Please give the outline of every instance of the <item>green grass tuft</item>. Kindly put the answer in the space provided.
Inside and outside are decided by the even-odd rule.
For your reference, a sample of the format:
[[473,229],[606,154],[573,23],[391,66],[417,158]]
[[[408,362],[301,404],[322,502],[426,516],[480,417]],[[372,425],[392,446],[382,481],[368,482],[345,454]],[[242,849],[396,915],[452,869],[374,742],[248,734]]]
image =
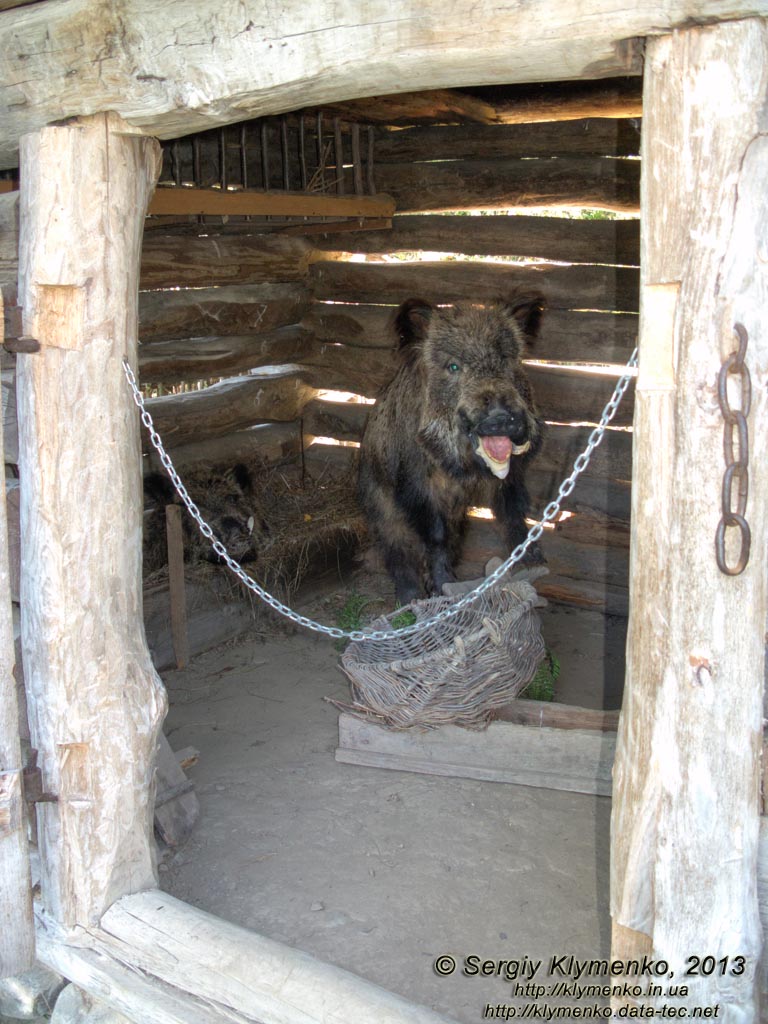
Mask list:
[[553,651],[547,647],[544,658],[540,664],[535,675],[531,681],[519,696],[530,700],[549,701],[554,700],[554,689],[555,683],[560,673],[560,663]]

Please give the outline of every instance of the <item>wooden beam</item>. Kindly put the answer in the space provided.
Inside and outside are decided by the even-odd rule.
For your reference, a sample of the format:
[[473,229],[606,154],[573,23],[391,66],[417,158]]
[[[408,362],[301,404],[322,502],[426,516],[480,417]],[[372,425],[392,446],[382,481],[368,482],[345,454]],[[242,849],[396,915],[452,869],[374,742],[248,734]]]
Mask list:
[[165,508],[168,558],[170,618],[173,645],[177,669],[185,668],[189,661],[189,642],[187,628],[187,617],[182,524],[181,520],[182,510],[179,505],[170,504]]
[[[34,931],[32,913],[32,888],[23,787],[23,763],[20,745],[20,727],[16,680],[14,676],[15,654],[11,599],[11,581],[5,491],[4,486],[0,492],[0,861],[3,866],[0,876],[0,979],[13,976],[29,969],[34,961]],[[0,416],[0,450],[2,450],[3,426]],[[2,319],[2,297],[0,293],[0,323]]]
[[68,946],[44,920],[39,920],[38,931],[42,959],[72,979],[80,987],[142,1024],[326,1024],[443,1024],[453,1024],[448,1019],[335,966],[321,962],[312,956],[216,918],[155,889],[118,901],[105,913],[100,926],[82,933],[78,946]]
[[[607,117],[532,124],[498,125],[428,125],[395,130],[383,128],[377,129],[375,153],[377,168],[389,162],[423,162],[435,160],[444,160],[592,156],[638,156],[640,151],[640,120],[618,120]],[[639,80],[635,87],[640,92]]]
[[[306,279],[312,248],[305,239],[266,234],[253,234],[247,237],[214,235],[206,237],[171,236],[155,231],[145,236],[141,256],[140,288],[147,289],[190,287],[210,287],[244,284],[297,282]],[[197,229],[205,235],[205,225]]]
[[[323,109],[327,112],[350,120],[385,125],[487,125],[550,122],[588,118],[638,118],[642,116],[642,84],[639,78],[628,77],[607,81],[540,82],[520,85],[501,84],[495,87],[446,90],[427,90],[422,92],[383,95],[334,104]],[[639,74],[641,70],[639,60],[634,71]]]
[[160,188],[155,193],[148,210],[150,215],[187,215],[244,216],[255,215],[299,217],[306,216],[319,216],[361,218],[390,218],[396,209],[393,199],[385,195],[367,196],[352,195],[348,196],[317,193],[264,192],[254,191],[226,191],[196,188]]
[[638,307],[639,274],[632,268],[597,267],[582,265],[562,267],[544,263],[527,265],[453,261],[381,263],[362,263],[338,261],[320,261],[312,265],[311,276],[315,299],[338,302],[391,303],[398,305],[407,298],[415,296],[437,303],[495,301],[519,287],[539,291],[544,295],[548,309],[565,310],[580,309],[635,312]]
[[[541,334],[530,353],[532,357],[541,360],[622,364],[627,361],[637,341],[638,318],[635,314],[596,313],[557,309],[550,306],[547,310]],[[318,339],[350,346],[392,349],[395,343],[394,321],[397,305],[346,303],[337,305],[314,302],[301,324],[313,331]],[[404,279],[404,289],[393,303],[418,293]],[[494,294],[497,299],[502,291]]]
[[197,336],[254,334],[297,323],[308,309],[311,299],[310,291],[303,283],[290,283],[278,284],[231,285],[219,287],[186,289],[178,291],[160,291],[142,292],[139,297],[139,334],[141,342]]
[[[768,434],[768,338],[763,326],[768,287],[762,254],[768,223],[764,183],[768,177],[768,138],[763,130],[768,61],[768,22],[755,20],[688,29],[649,43],[645,79],[643,166],[643,280],[633,482],[631,590],[626,682],[614,779],[611,903],[616,955],[636,955],[645,944],[680,979],[694,956],[744,957],[743,970],[687,973],[684,1008],[720,1006],[725,1022],[756,1020],[755,969],[762,942],[756,895],[760,759],[762,741],[768,485],[763,440]],[[714,540],[721,515],[724,422],[717,400],[717,378],[725,357],[736,350],[735,322],[743,323],[749,334],[746,363],[752,375],[752,408],[748,416],[749,488],[746,516],[751,528],[751,558],[742,575],[726,576],[717,569]],[[668,997],[648,995],[642,1003],[657,1012]],[[735,388],[730,401],[740,407]]]
[[637,215],[639,211],[639,161],[607,159],[600,157],[562,157],[557,159],[450,160],[431,163],[391,163],[378,165],[376,169],[376,186],[394,198],[399,213],[482,209],[554,207],[591,207]]
[[489,215],[469,217],[462,215],[399,215],[393,218],[391,231],[359,232],[352,234],[321,233],[313,238],[313,247],[321,251],[344,251],[368,254],[421,251],[458,253],[466,255],[515,256],[575,263],[639,265],[640,220],[586,220],[518,215]]
[[255,117],[369,95],[473,85],[603,78],[641,73],[642,37],[670,31],[691,22],[766,14],[765,0],[672,0],[659,4],[618,5],[612,0],[591,0],[577,8],[565,0],[499,4],[490,0],[474,5],[470,19],[464,6],[424,5],[423,0],[392,0],[383,16],[376,4],[365,4],[354,18],[329,16],[327,7],[293,0],[252,11],[211,0],[197,1],[191,18],[169,19],[166,8],[139,0],[126,0],[117,9],[111,0],[72,0],[65,4],[41,4],[0,13],[0,36],[15,42],[0,55],[0,114],[4,127],[0,167],[15,167],[19,137],[55,120],[111,108],[157,137],[171,138]]
[[123,376],[123,358],[136,365],[136,303],[139,253],[146,204],[159,170],[159,146],[110,113],[43,130],[24,139],[21,202],[20,297],[27,331],[34,329],[42,347],[36,354],[17,356],[20,466],[25,483],[21,499],[22,565],[22,641],[33,745],[38,750],[44,788],[58,799],[38,806],[42,898],[48,914],[67,928],[94,923],[117,896],[155,884],[152,826],[152,779],[156,735],[166,707],[165,691],[152,666],[142,626],[140,451],[136,410]]
[[338,762],[423,774],[474,779],[605,796],[610,794],[615,735],[597,730],[571,730],[546,726],[540,728],[498,719],[481,732],[449,725],[430,731],[411,729],[397,731],[342,713],[339,718],[339,744],[335,755]]

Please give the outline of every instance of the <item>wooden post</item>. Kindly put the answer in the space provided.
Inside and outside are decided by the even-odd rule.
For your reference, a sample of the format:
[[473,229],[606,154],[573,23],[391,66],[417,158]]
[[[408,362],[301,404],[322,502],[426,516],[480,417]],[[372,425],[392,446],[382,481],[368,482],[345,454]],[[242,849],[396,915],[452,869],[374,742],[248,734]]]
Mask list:
[[165,507],[169,578],[169,597],[172,640],[177,669],[187,667],[189,656],[183,539],[181,512],[180,506],[171,504]]
[[[5,489],[0,489],[0,862],[3,866],[0,872],[0,978],[10,977],[28,969],[34,961],[34,936],[31,883],[22,786],[22,765],[16,680],[14,676],[15,650],[13,632]],[[3,451],[3,423],[0,415],[0,451]],[[0,294],[0,326],[3,320],[3,302]]]
[[149,659],[142,621],[141,555],[141,488],[139,423],[121,366],[123,357],[136,366],[137,287],[143,220],[159,169],[159,146],[113,114],[97,114],[23,139],[21,173],[20,301],[24,310],[24,330],[42,344],[38,354],[18,356],[18,396],[20,434],[22,565],[22,638],[33,744],[38,750],[44,790],[56,795],[59,801],[40,805],[38,816],[44,910],[65,929],[96,922],[116,898],[155,884],[152,830],[153,770],[157,733],[166,708],[165,693]]
[[[643,204],[640,363],[635,411],[630,611],[626,686],[614,773],[611,903],[615,956],[668,962],[661,978],[642,977],[642,1004],[719,1008],[709,1014],[727,1022],[756,1021],[755,970],[762,943],[756,895],[766,580],[766,507],[768,503],[765,439],[768,434],[768,356],[766,255],[768,151],[764,114],[768,87],[768,22],[757,19],[686,30],[648,41],[643,126]],[[714,538],[721,515],[724,422],[717,398],[717,376],[724,359],[737,348],[734,323],[741,322],[750,334],[746,360],[752,379],[752,405],[749,417],[749,495],[746,513],[752,536],[751,559],[742,575],[730,577],[717,570]],[[668,985],[686,985],[688,995],[668,996]],[[648,981],[659,982],[659,995],[646,995]],[[730,402],[739,409],[738,390],[729,388]],[[703,967],[695,958],[712,957]]]

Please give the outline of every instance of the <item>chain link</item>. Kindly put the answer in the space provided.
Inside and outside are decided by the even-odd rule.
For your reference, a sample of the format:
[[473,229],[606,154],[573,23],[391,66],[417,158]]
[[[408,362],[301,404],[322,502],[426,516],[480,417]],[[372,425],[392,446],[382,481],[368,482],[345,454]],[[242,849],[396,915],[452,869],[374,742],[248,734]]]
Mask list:
[[637,362],[637,349],[635,349],[604,410],[599,423],[591,433],[584,451],[576,458],[572,472],[561,484],[556,498],[547,505],[540,521],[531,527],[526,537],[500,566],[479,585],[448,608],[426,619],[396,630],[346,630],[321,624],[294,611],[266,591],[244,571],[238,562],[233,559],[202,517],[198,507],[190,497],[162,443],[137,385],[135,374],[127,362],[123,359],[123,367],[143,424],[149,432],[150,439],[181,499],[204,537],[210,541],[214,551],[242,583],[272,609],[296,624],[334,638],[354,640],[387,640],[399,638],[422,631],[438,622],[449,619],[475,600],[505,575],[523,556],[530,546],[541,537],[546,523],[554,520],[560,511],[562,501],[573,491],[577,478],[588,466],[593,452],[602,440],[606,429],[616,412],[633,376],[633,370]]
[[[725,359],[718,375],[718,400],[725,423],[723,441],[723,450],[726,467],[723,477],[721,493],[721,507],[722,515],[717,528],[715,540],[717,566],[725,575],[736,576],[743,572],[749,560],[751,543],[751,530],[745,517],[749,490],[749,475],[748,471],[749,445],[747,418],[751,404],[751,379],[749,370],[744,361],[748,342],[748,333],[740,322],[733,327],[739,341],[738,349]],[[740,534],[741,546],[738,559],[734,566],[728,566],[725,550],[725,540],[726,530],[731,527],[737,528]],[[728,374],[738,375],[740,387],[740,409],[732,410],[728,396]],[[737,484],[736,508],[733,508],[734,480]],[[738,460],[734,453],[734,432],[737,438]]]

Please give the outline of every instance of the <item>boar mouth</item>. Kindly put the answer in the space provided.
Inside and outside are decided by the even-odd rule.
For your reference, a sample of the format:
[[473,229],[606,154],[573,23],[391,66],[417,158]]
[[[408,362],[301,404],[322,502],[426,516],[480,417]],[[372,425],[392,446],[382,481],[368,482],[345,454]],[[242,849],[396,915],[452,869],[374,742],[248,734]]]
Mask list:
[[509,473],[511,458],[525,454],[530,449],[531,443],[529,439],[522,444],[515,444],[508,436],[496,435],[474,435],[472,439],[475,454],[486,464],[495,477],[505,479]]

